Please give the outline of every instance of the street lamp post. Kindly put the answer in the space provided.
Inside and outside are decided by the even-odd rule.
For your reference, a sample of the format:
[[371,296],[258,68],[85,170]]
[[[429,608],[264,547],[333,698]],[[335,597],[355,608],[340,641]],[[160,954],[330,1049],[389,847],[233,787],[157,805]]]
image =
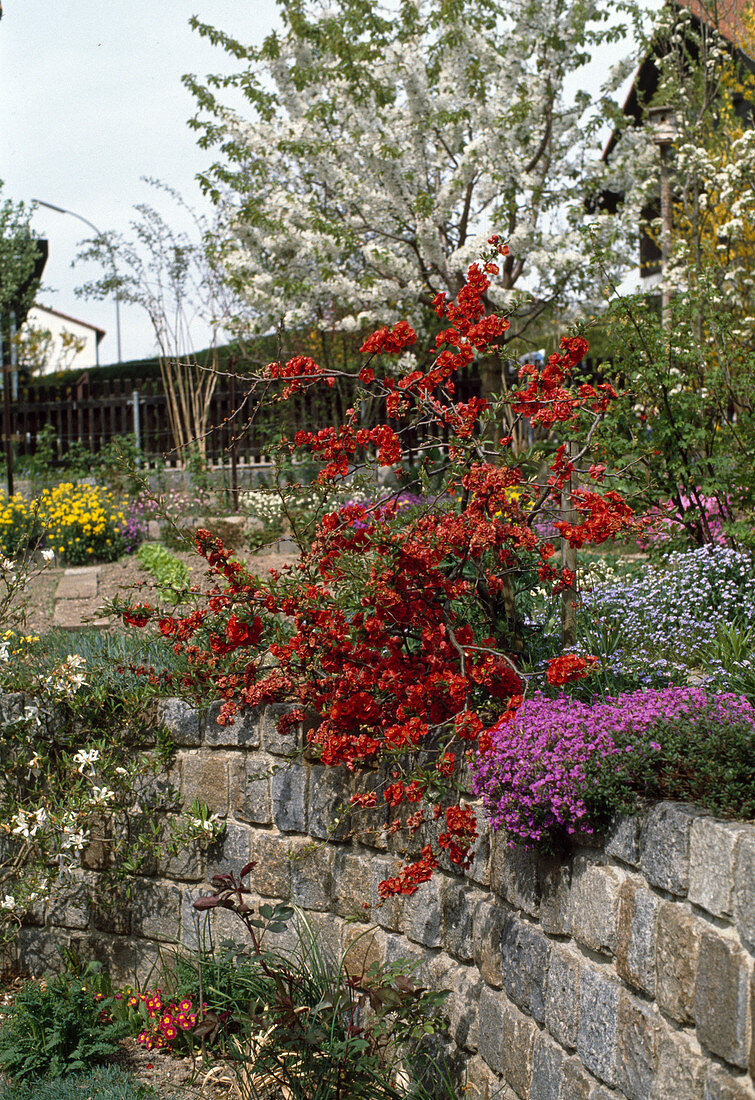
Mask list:
[[[85,224],[94,231],[96,235],[104,241],[107,242],[113,264],[115,270],[115,261],[112,247],[109,243],[104,235],[91,221],[79,214],[72,211],[44,201],[35,199],[33,201],[39,205],[59,213],[72,216]],[[121,340],[120,307],[119,297],[117,291],[114,294],[115,299],[116,315],[116,330],[118,363],[122,363]]]

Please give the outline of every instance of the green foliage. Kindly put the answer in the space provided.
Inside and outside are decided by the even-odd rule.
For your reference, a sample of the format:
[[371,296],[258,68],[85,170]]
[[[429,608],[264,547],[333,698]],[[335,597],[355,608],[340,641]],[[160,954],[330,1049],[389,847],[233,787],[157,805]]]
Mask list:
[[15,1082],[43,1076],[58,1077],[84,1071],[112,1056],[125,1032],[123,1025],[110,1023],[103,1019],[107,1005],[107,1001],[95,1002],[91,990],[79,981],[60,977],[43,984],[35,981],[27,982],[16,996],[0,1029],[0,1066]]
[[697,653],[698,663],[705,671],[724,678],[727,690],[744,695],[751,704],[755,705],[755,626],[736,622],[736,623],[718,623],[714,639],[701,646]]
[[621,747],[631,746],[631,752],[621,753],[613,759],[611,767],[601,767],[596,759],[587,766],[583,794],[591,821],[605,825],[616,812],[636,811],[638,805],[663,800],[691,802],[717,816],[747,820],[755,816],[755,773],[751,764],[755,758],[755,728],[746,721],[712,719],[705,715],[691,719],[680,714],[676,719],[660,721],[643,737],[632,736],[616,740]]
[[57,456],[57,432],[54,426],[48,423],[37,433],[36,449],[34,454],[27,456],[19,465],[19,472],[30,480],[35,491],[48,487],[58,479],[54,474],[53,470]]
[[39,284],[33,277],[38,255],[37,243],[30,227],[32,209],[22,203],[15,203],[8,198],[0,202],[0,315],[4,328],[3,333],[5,347],[9,333],[5,326],[7,322],[6,314],[12,309],[17,310],[17,320],[20,325],[33,301]]
[[141,1084],[128,1072],[116,1066],[104,1066],[88,1072],[44,1081],[19,1082],[0,1089],[0,1100],[154,1100],[159,1096],[153,1089]]
[[158,583],[173,600],[178,601],[186,594],[189,586],[189,576],[187,567],[168,550],[166,546],[159,543],[142,543],[137,552],[137,556],[140,564],[143,568],[154,576]]

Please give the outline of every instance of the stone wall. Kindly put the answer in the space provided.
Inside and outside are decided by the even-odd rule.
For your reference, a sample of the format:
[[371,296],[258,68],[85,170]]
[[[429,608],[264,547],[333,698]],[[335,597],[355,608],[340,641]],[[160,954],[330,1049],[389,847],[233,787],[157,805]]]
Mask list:
[[[451,1035],[476,1096],[544,1100],[651,1100],[742,1100],[755,1097],[755,826],[720,822],[682,805],[660,804],[642,818],[620,820],[602,847],[578,847],[567,861],[548,860],[483,833],[472,868],[464,877],[445,866],[413,896],[377,905],[376,884],[396,871],[398,849],[349,820],[347,777],[295,757],[295,743],[278,735],[271,712],[222,728],[181,701],[163,701],[159,715],[178,747],[171,777],[187,803],[197,797],[228,822],[224,839],[204,854],[198,848],[148,868],[136,883],[132,902],[113,902],[102,883],[104,848],[91,843],[81,884],[52,897],[20,934],[21,959],[30,968],[44,967],[62,942],[99,956],[121,977],[148,971],[157,945],[197,944],[198,927],[192,903],[214,871],[257,859],[251,882],[258,899],[293,901],[303,908],[328,945],[338,952],[369,929],[353,949],[387,961],[403,957],[418,961],[424,982],[452,991],[447,1003]],[[239,934],[231,914],[219,912],[217,935]]]

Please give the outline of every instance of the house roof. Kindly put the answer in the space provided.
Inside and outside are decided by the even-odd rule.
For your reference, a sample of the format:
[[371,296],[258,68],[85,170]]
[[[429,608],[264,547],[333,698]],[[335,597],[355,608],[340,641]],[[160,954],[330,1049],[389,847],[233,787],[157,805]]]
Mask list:
[[[754,13],[753,0],[669,0],[675,7],[686,8],[697,19],[716,29],[728,41],[747,56],[752,56],[754,41],[755,19],[748,29],[747,12]],[[645,105],[651,100],[658,86],[658,72],[652,48],[639,65],[622,108],[624,116],[632,118],[637,125],[641,124]],[[614,129],[603,151],[602,159],[607,162],[619,139],[619,132]]]
[[97,345],[99,344],[106,334],[106,331],[99,328],[89,323],[38,303],[34,303],[34,308],[42,312],[91,330],[95,333]]

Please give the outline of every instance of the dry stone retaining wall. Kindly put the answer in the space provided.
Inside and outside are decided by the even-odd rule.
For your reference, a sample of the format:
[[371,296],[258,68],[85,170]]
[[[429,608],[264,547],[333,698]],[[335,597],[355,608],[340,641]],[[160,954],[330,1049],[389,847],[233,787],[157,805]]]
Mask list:
[[[162,702],[159,716],[178,747],[170,778],[180,788],[185,805],[197,797],[228,822],[224,838],[205,854],[198,848],[151,867],[138,878],[132,902],[113,904],[103,880],[104,848],[91,843],[82,877],[96,898],[90,903],[84,881],[50,898],[20,935],[21,961],[39,970],[63,941],[99,956],[121,977],[148,972],[157,945],[197,944],[198,928],[192,904],[213,872],[257,859],[252,885],[258,899],[296,902],[336,953],[355,939],[354,953],[389,961],[404,957],[416,961],[426,984],[452,990],[447,1004],[451,1036],[479,1097],[530,1100],[743,1100],[755,1097],[755,825],[720,822],[682,805],[662,803],[641,818],[621,818],[602,847],[579,847],[567,861],[548,860],[483,832],[471,870],[462,877],[447,866],[413,896],[377,904],[376,884],[396,871],[398,850],[383,835],[360,832],[348,814],[349,777],[296,757],[294,739],[280,737],[271,711],[223,727],[177,699]],[[216,936],[239,935],[231,914],[221,911]]]

